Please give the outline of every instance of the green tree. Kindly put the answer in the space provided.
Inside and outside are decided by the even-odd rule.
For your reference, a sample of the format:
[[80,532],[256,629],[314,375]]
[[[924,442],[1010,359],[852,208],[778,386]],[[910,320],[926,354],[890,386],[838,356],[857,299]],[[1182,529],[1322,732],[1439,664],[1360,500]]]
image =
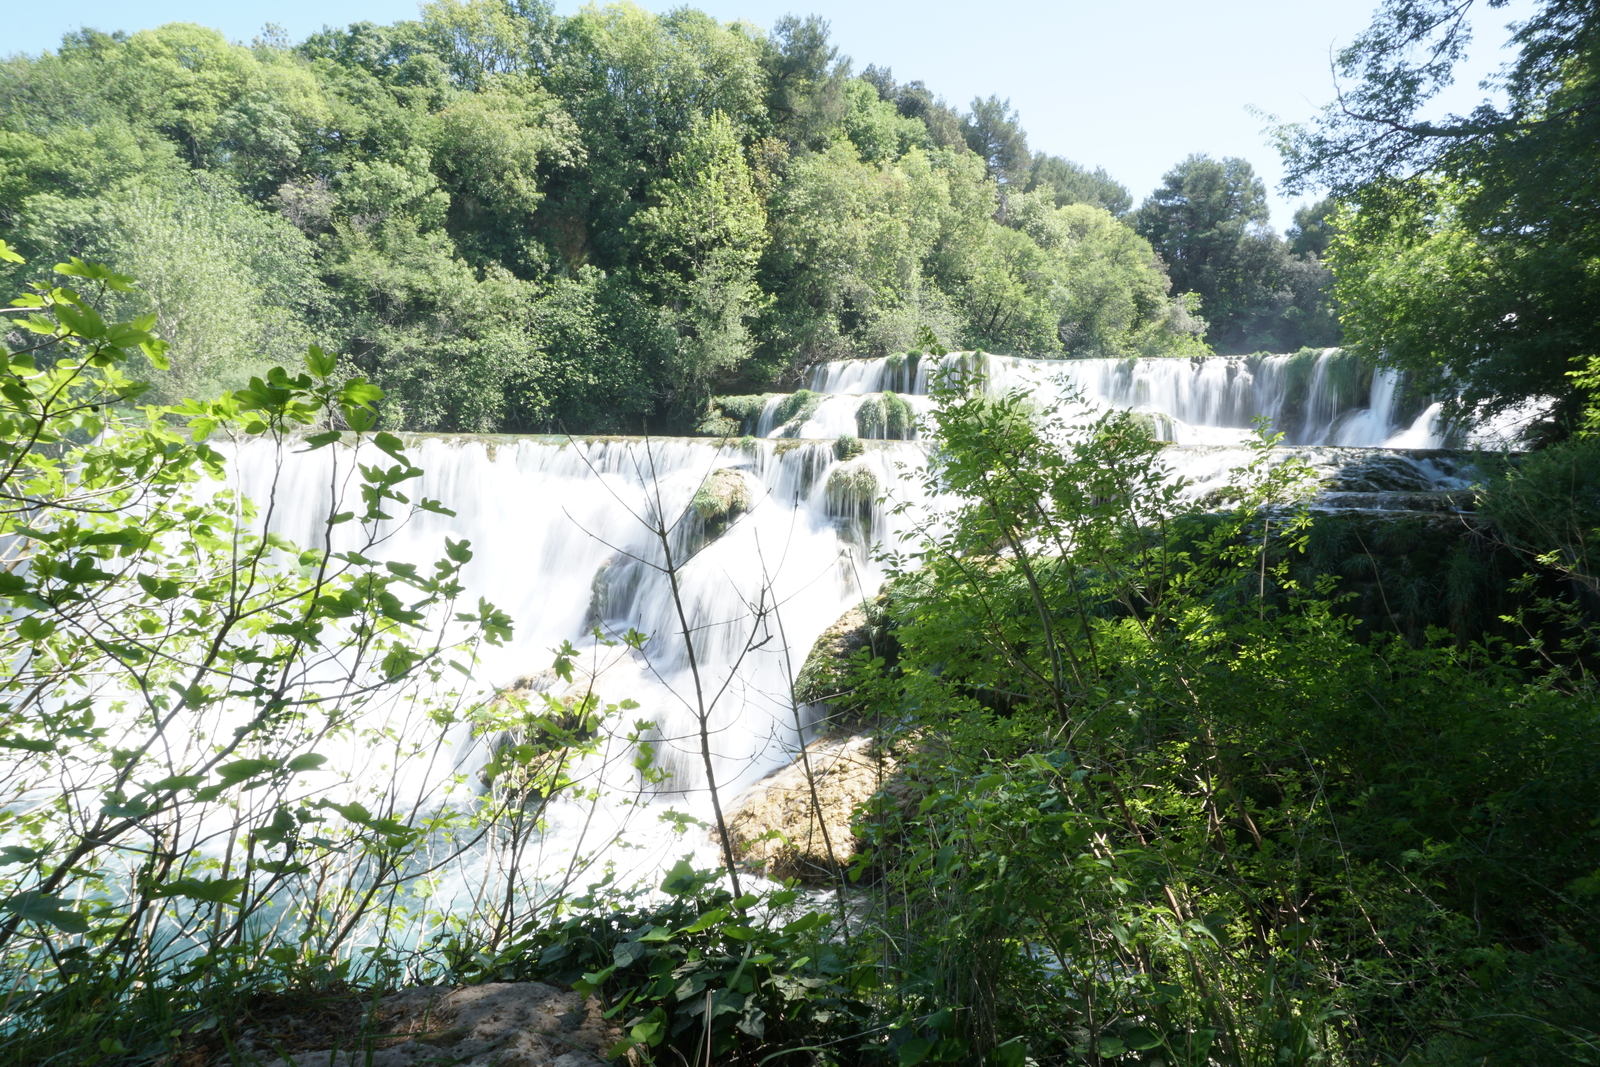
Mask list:
[[1290,251],[1295,255],[1313,255],[1321,259],[1325,257],[1335,232],[1334,219],[1338,206],[1333,197],[1325,197],[1315,203],[1298,208],[1293,215],[1293,223],[1286,233]]
[[1132,205],[1131,195],[1125,186],[1115,180],[1102,168],[1089,169],[1057,156],[1040,154],[1034,157],[1028,175],[1026,192],[1042,188],[1050,191],[1057,207],[1080,203],[1100,207],[1119,217],[1126,215]]
[[[1470,44],[1469,6],[1430,0],[1385,0],[1369,29],[1336,56],[1342,96],[1313,122],[1281,130],[1288,190],[1325,186],[1347,206],[1343,224],[1359,227],[1372,252],[1340,238],[1333,256],[1344,292],[1382,296],[1381,310],[1346,304],[1361,350],[1370,358],[1409,368],[1442,392],[1459,413],[1482,414],[1538,396],[1560,399],[1559,419],[1569,418],[1580,404],[1568,373],[1581,369],[1600,345],[1600,285],[1594,265],[1600,261],[1600,228],[1593,146],[1600,141],[1600,22],[1593,6],[1543,0],[1513,30],[1515,57],[1496,80],[1501,102],[1486,100],[1467,115],[1425,116]],[[1394,271],[1377,246],[1422,268],[1452,266],[1468,271],[1464,275]],[[1380,277],[1401,291],[1378,294]]]
[[666,175],[673,155],[682,149],[702,121],[719,110],[742,138],[760,123],[767,86],[762,63],[765,44],[745,25],[724,26],[702,13],[685,7],[661,18],[626,3],[586,9],[561,24],[558,57],[549,84],[565,102],[583,134],[584,163],[550,190],[559,212],[587,233],[576,262],[591,260],[607,270],[625,267],[636,253],[628,223],[641,206],[648,185]]
[[1267,228],[1269,210],[1265,187],[1246,160],[1231,157],[1219,161],[1197,153],[1163,175],[1163,184],[1144,201],[1135,217],[1135,229],[1152,243],[1166,264],[1176,291],[1197,293],[1209,327],[1206,340],[1228,352],[1243,345],[1250,318],[1282,257],[1275,238]]
[[1007,194],[1014,188],[1020,191],[1027,182],[1032,157],[1028,149],[1026,134],[1020,124],[1020,118],[1010,107],[1009,100],[1002,101],[993,96],[986,99],[975,98],[963,125],[967,146],[984,162],[989,177],[996,182],[1001,192],[1001,212],[1005,210]]
[[842,120],[849,106],[845,99],[845,86],[849,77],[850,63],[829,40],[830,24],[816,15],[803,19],[787,14],[772,25],[763,59],[768,85],[766,108],[771,123],[791,149],[817,147],[817,137]]
[[914,149],[895,163],[876,166],[865,163],[847,140],[794,161],[772,200],[773,239],[762,266],[763,287],[777,298],[763,323],[765,358],[774,375],[815,360],[855,354],[902,351],[913,344],[921,322],[953,325],[947,302],[929,277],[946,256],[939,250],[959,248],[964,237],[982,238],[994,200],[974,156],[931,155]]
[[168,347],[165,367],[140,369],[155,386],[155,396],[168,404],[184,397],[216,395],[293,358],[310,342],[310,330],[326,316],[328,295],[317,273],[313,244],[284,220],[249,203],[221,181],[201,172],[100,197],[59,201],[44,193],[29,200],[28,213],[16,231],[28,247],[56,247],[79,257],[116,262],[141,276],[138,288],[107,293],[107,312],[128,318],[150,313]]
[[637,269],[675,315],[680,336],[678,354],[670,368],[671,383],[682,404],[697,411],[714,376],[734,369],[750,356],[751,342],[747,324],[761,311],[764,301],[754,275],[768,239],[766,209],[757,191],[732,124],[720,111],[701,121],[683,146],[673,157],[667,175],[648,188],[654,203],[633,218],[642,260]]
[[1571,312],[1566,302],[1582,292],[1565,247],[1548,245],[1528,247],[1480,230],[1463,202],[1473,194],[1449,182],[1363,190],[1360,208],[1343,213],[1329,254],[1348,339],[1362,353],[1408,371],[1419,389],[1439,392],[1455,415],[1489,413],[1512,406],[1524,398],[1556,394],[1578,400],[1564,374],[1577,360],[1582,339],[1549,332]]
[[1200,338],[1205,328],[1185,298],[1169,298],[1170,283],[1150,244],[1103,209],[1082,203],[1056,208],[1047,189],[1022,196],[1011,221],[1049,253],[1053,266],[1046,293],[1054,316],[1055,344],[1044,350],[1075,356],[1112,357],[1203,354],[1206,350]]
[[862,73],[861,79],[876,88],[881,99],[893,104],[902,116],[922,122],[929,143],[939,148],[960,150],[967,145],[961,113],[932,94],[920,80],[897,85],[890,68],[880,68],[870,64]]

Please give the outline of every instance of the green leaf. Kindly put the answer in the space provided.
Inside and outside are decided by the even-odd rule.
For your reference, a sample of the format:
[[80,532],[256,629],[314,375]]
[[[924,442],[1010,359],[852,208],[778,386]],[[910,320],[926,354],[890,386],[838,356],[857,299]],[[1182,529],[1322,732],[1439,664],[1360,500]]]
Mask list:
[[653,1046],[660,1044],[663,1039],[667,1019],[664,1009],[658,1006],[646,1017],[631,1028],[629,1036],[635,1043]]
[[356,377],[347,381],[341,389],[340,398],[344,405],[362,409],[369,408],[371,404],[381,399],[384,394],[382,389],[375,385],[368,383],[364,378]]
[[294,772],[306,771],[320,769],[327,761],[327,757],[312,753],[306,753],[293,758],[285,765],[287,770]]
[[727,917],[727,910],[723,908],[714,908],[701,915],[693,924],[680,930],[679,933],[693,933],[703,931],[719,923]]
[[1162,1037],[1154,1031],[1146,1027],[1137,1026],[1124,1033],[1123,1039],[1128,1048],[1137,1051],[1143,1051],[1160,1047],[1163,1043]]
[[24,258],[10,248],[4,240],[0,240],[0,261],[16,263],[20,264],[26,262]]
[[984,1060],[988,1067],[1024,1067],[1027,1061],[1027,1046],[1022,1037],[1014,1037],[992,1049]]
[[348,821],[362,825],[367,825],[371,823],[373,817],[369,810],[359,803],[341,804],[330,801],[322,801],[319,805],[333,810]]
[[669,895],[682,896],[691,893],[700,884],[693,868],[686,859],[681,859],[669,870],[660,888]]
[[17,737],[0,738],[0,748],[8,748],[40,753],[56,751],[55,743],[47,740]]
[[924,1038],[913,1038],[900,1046],[898,1054],[898,1062],[901,1067],[915,1067],[925,1061],[933,1046],[933,1042]]
[[342,413],[345,421],[351,429],[357,432],[364,432],[372,428],[377,423],[377,416],[375,412],[367,408],[352,406],[343,406]]
[[223,785],[234,785],[258,776],[278,770],[281,765],[279,761],[267,759],[241,759],[222,765],[216,772]]
[[404,444],[401,439],[385,431],[381,431],[373,436],[373,444],[382,451],[396,459],[404,459]]
[[156,886],[150,891],[150,895],[157,898],[176,897],[210,903],[229,903],[235,900],[242,891],[246,883],[245,878],[211,879],[202,879],[183,877]]
[[136,819],[141,818],[149,812],[150,808],[149,804],[136,798],[132,800],[121,802],[109,802],[102,805],[101,810],[103,814],[120,819]]
[[87,339],[103,338],[107,330],[104,322],[94,309],[85,305],[76,308],[68,304],[58,303],[55,308],[55,313],[58,320],[74,333]]
[[58,897],[41,893],[31,892],[17,895],[0,904],[0,908],[31,922],[51,925],[67,933],[86,933],[89,929],[89,923],[83,915],[70,907]]
[[308,348],[305,362],[308,370],[314,375],[319,378],[325,379],[334,373],[337,363],[337,357],[327,353],[319,346],[311,343]]

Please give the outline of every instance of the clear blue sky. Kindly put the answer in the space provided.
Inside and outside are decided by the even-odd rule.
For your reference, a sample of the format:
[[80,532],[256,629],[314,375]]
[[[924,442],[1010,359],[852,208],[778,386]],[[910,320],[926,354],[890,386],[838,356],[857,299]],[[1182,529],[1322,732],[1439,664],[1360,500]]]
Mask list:
[[[922,79],[933,92],[964,108],[975,95],[1009,97],[1035,148],[1108,170],[1142,200],[1171,165],[1192,152],[1244,156],[1265,177],[1274,196],[1274,223],[1282,230],[1297,203],[1277,196],[1278,161],[1262,132],[1265,123],[1252,108],[1291,122],[1307,118],[1334,95],[1328,56],[1365,27],[1377,0],[1153,0],[975,3],[952,0],[703,0],[695,5],[724,21],[743,19],[765,27],[786,13],[819,14],[831,23],[834,40],[859,70],[870,63],[890,67],[899,81]],[[172,21],[195,21],[247,42],[268,22],[279,23],[297,40],[323,26],[363,20],[390,22],[417,16],[415,0],[239,0],[225,5],[199,0],[79,0],[71,5],[0,0],[0,52],[34,52],[55,47],[64,32],[81,26],[134,31]],[[1451,110],[1465,110],[1481,96],[1476,83],[1506,57],[1497,53],[1505,22],[1528,9],[1528,0],[1515,0],[1510,8],[1481,14],[1479,46],[1447,102]],[[642,0],[653,11],[680,6],[667,0]],[[568,14],[580,6],[572,0],[558,0],[558,9]]]

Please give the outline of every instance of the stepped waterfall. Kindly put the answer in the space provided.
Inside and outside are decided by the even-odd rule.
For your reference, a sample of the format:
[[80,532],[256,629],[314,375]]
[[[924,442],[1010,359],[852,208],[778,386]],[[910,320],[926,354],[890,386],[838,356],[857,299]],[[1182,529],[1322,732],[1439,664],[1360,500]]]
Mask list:
[[[927,446],[903,419],[898,440],[883,429],[856,454],[834,447],[839,434],[858,434],[863,404],[897,404],[914,413],[927,410],[929,380],[939,368],[982,367],[991,392],[1023,388],[1044,399],[1129,407],[1148,416],[1175,473],[1190,478],[1198,495],[1242,463],[1252,417],[1263,413],[1323,470],[1379,459],[1411,489],[1430,493],[1467,484],[1438,446],[1434,408],[1402,409],[1396,378],[1331,352],[1247,359],[1046,361],[958,354],[942,358],[857,360],[823,364],[809,373],[809,393],[768,396],[744,438],[596,438],[417,435],[410,440],[412,459],[425,473],[415,491],[455,509],[455,518],[428,514],[395,531],[385,550],[395,559],[423,564],[440,556],[445,537],[470,539],[475,556],[466,573],[468,604],[484,596],[515,619],[515,637],[505,647],[488,649],[476,672],[481,685],[551,691],[594,689],[603,702],[636,701],[639,706],[611,726],[619,737],[634,720],[645,720],[667,782],[646,788],[625,758],[596,773],[622,802],[557,806],[529,863],[555,870],[608,834],[622,833],[630,850],[608,856],[642,875],[691,851],[707,867],[718,862],[709,834],[701,828],[675,835],[656,820],[667,808],[710,821],[694,696],[697,682],[711,708],[708,725],[718,789],[724,801],[791,760],[812,724],[813,709],[792,705],[791,682],[817,637],[844,612],[877,592],[885,574],[872,549],[908,540],[917,507],[898,515],[894,503],[917,503]],[[278,531],[304,544],[317,543],[326,491],[324,471],[292,469],[277,485]],[[445,765],[434,764],[409,784],[421,797],[450,776],[469,783],[490,754],[463,732]],[[646,522],[665,515],[698,675],[692,670],[660,544]],[[247,444],[235,463],[241,488],[253,496],[272,483],[271,450]],[[553,650],[568,640],[582,651],[575,683],[548,672]],[[639,648],[597,642],[595,628],[613,640],[633,630],[646,636]],[[464,872],[437,892],[455,892],[471,878]],[[326,463],[324,452],[295,462]]]

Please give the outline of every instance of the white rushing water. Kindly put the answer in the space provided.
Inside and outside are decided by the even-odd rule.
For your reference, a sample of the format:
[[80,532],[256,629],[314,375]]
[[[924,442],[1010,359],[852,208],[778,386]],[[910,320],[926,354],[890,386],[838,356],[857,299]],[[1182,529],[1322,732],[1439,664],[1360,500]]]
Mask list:
[[1335,349],[1314,353],[1244,357],[1042,360],[958,352],[939,360],[896,357],[826,363],[812,369],[806,388],[824,396],[803,421],[779,423],[785,396],[770,398],[754,431],[760,436],[827,437],[859,433],[856,415],[865,394],[896,392],[919,414],[927,410],[930,379],[941,370],[977,367],[992,394],[1021,390],[1047,401],[1075,395],[1093,407],[1120,407],[1151,415],[1158,437],[1185,445],[1235,445],[1248,436],[1255,415],[1267,416],[1289,444],[1424,448],[1442,445],[1435,406],[1418,414],[1403,409],[1399,375],[1387,369],[1365,374],[1354,357]]
[[[838,460],[832,438],[857,431],[857,411],[869,393],[894,392],[915,412],[927,411],[929,378],[939,369],[980,363],[992,392],[1021,389],[1050,400],[1076,392],[1093,406],[1117,405],[1145,412],[1175,446],[1166,455],[1174,473],[1192,478],[1197,496],[1222,484],[1248,457],[1242,444],[1257,413],[1270,416],[1321,467],[1334,471],[1383,446],[1437,446],[1432,408],[1411,419],[1397,408],[1398,381],[1387,373],[1358,376],[1329,353],[1243,359],[1049,361],[955,355],[940,361],[857,360],[820,365],[811,373],[812,409],[777,425],[781,396],[769,400],[758,430],[764,437],[793,436],[802,440],[604,439],[416,436],[408,447],[425,476],[405,491],[440,500],[457,516],[423,515],[397,531],[383,549],[387,558],[425,564],[442,556],[445,537],[470,540],[475,557],[465,571],[468,609],[482,596],[513,617],[515,640],[486,654],[477,678],[494,689],[550,667],[552,650],[568,640],[582,649],[578,690],[592,684],[603,702],[638,701],[619,727],[650,719],[669,783],[643,792],[625,758],[608,784],[644,803],[610,812],[607,832],[631,826],[638,851],[630,868],[643,874],[689,850],[710,866],[717,861],[704,832],[674,839],[651,820],[651,812],[669,806],[704,819],[710,816],[698,744],[695,685],[659,546],[642,518],[667,515],[687,614],[706,698],[714,769],[724,801],[792,758],[807,728],[790,703],[791,681],[821,631],[879,588],[885,573],[870,551],[874,543],[903,544],[910,532],[879,497],[916,501],[919,483],[903,474],[925,463],[925,446],[915,441],[872,442],[858,458]],[[277,488],[278,531],[303,544],[315,544],[326,509],[328,451],[294,458]],[[718,536],[690,506],[698,490],[718,470],[743,482],[751,507]],[[594,817],[572,807],[554,809],[539,864],[558,864],[578,848]],[[248,444],[237,453],[238,485],[259,500],[272,478],[270,449]],[[1466,482],[1428,458],[1387,454],[1420,489],[1453,488]],[[428,773],[473,775],[489,754],[464,733],[457,738],[452,763]],[[597,624],[608,636],[635,630],[648,636],[641,650],[597,647],[589,635]],[[567,685],[546,677],[539,685],[558,695]]]
[[[440,499],[456,517],[422,514],[396,530],[382,549],[384,558],[424,565],[443,556],[445,538],[469,539],[474,556],[464,573],[467,610],[482,596],[513,617],[516,635],[503,648],[487,648],[477,676],[496,689],[550,667],[555,649],[568,640],[584,651],[573,691],[592,689],[604,703],[634,700],[641,706],[621,717],[619,732],[640,718],[656,723],[657,763],[673,775],[652,802],[705,819],[710,815],[699,745],[695,684],[658,542],[644,521],[663,513],[674,526],[671,543],[706,700],[714,768],[723,800],[794,757],[798,735],[790,681],[821,631],[882,584],[884,573],[868,549],[873,540],[900,534],[879,495],[897,476],[896,463],[921,463],[922,445],[887,443],[841,463],[830,442],[748,442],[740,447],[703,439],[597,439],[420,436],[410,439],[407,453],[426,474],[404,488],[410,496]],[[292,457],[277,483],[274,529],[304,546],[319,543],[328,495],[330,450]],[[749,509],[715,538],[690,504],[698,489],[718,470],[744,481]],[[708,866],[716,863],[704,834],[674,839],[637,809],[630,814],[643,868],[694,850]],[[262,501],[273,480],[274,451],[262,443],[237,450],[235,478],[247,495]],[[432,774],[475,773],[489,754],[462,731],[452,766],[434,767]],[[635,629],[648,637],[640,650],[598,646],[590,635],[596,625],[613,638]],[[575,809],[552,812],[552,839],[576,832],[589,816]],[[625,793],[639,784],[624,758],[607,784]],[[562,862],[563,843],[553,839],[545,862]],[[558,695],[569,687],[547,676],[539,683]],[[426,795],[432,782],[408,783],[412,795]],[[916,487],[909,481],[894,491],[901,498]]]

